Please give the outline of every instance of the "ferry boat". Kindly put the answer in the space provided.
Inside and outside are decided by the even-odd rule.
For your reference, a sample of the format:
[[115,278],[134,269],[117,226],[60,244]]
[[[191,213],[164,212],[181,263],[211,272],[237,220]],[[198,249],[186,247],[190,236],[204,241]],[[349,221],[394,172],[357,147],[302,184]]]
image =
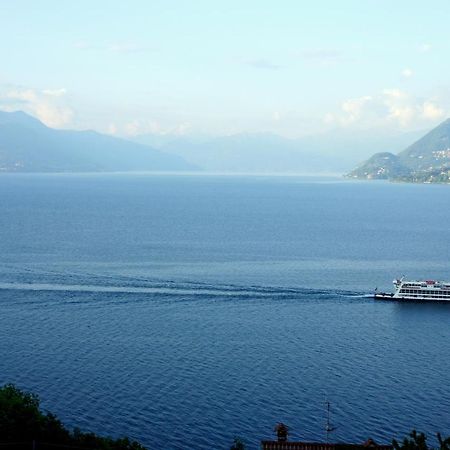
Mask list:
[[374,299],[385,300],[410,301],[429,301],[450,302],[450,282],[442,282],[433,280],[419,281],[408,281],[403,278],[393,280],[394,288],[394,293],[385,293],[375,290]]

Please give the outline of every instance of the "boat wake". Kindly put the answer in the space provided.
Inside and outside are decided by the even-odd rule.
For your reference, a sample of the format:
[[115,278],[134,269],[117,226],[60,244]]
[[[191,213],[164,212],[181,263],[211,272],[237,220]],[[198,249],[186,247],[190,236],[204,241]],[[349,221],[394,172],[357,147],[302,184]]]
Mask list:
[[347,296],[351,298],[373,298],[374,296],[372,292],[372,294],[364,293],[358,293],[356,294],[348,294]]
[[340,300],[360,299],[370,297],[368,293],[331,289],[315,289],[310,287],[288,286],[241,285],[233,284],[200,282],[195,280],[171,280],[155,278],[139,277],[114,273],[93,273],[66,271],[58,271],[21,268],[5,268],[9,270],[0,271],[0,291],[49,292],[72,293],[72,297],[76,294],[104,294],[110,297],[115,294],[122,296],[126,294],[153,297],[158,296],[168,298],[173,297],[186,298],[190,297],[203,298],[266,299],[318,299],[325,300],[329,299]]
[[275,287],[271,286],[250,286],[216,285],[188,282],[161,281],[144,283],[140,280],[128,280],[123,284],[99,283],[73,283],[51,282],[0,282],[0,291],[55,292],[103,294],[129,294],[159,296],[199,297],[246,298],[264,298],[305,299],[312,298],[316,299],[339,298],[364,298],[370,296],[351,292],[331,290],[322,290],[303,288]]
[[217,288],[213,289],[203,288],[186,288],[174,286],[170,287],[154,286],[119,286],[97,285],[58,284],[44,283],[0,283],[0,290],[42,291],[80,292],[95,293],[119,293],[142,294],[166,294],[189,295],[195,294],[216,295],[252,295],[257,294],[260,296],[271,296],[271,292],[263,292],[254,290],[238,289],[223,289]]

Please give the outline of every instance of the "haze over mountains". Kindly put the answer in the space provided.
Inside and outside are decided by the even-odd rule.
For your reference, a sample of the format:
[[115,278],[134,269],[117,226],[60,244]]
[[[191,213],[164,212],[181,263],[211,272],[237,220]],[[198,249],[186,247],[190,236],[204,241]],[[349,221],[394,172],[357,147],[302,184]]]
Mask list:
[[171,170],[196,170],[194,166],[188,163],[179,156],[164,153],[143,145],[91,131],[56,130],[48,127],[38,120],[23,112],[0,112],[0,171],[19,172],[47,172],[106,171]]
[[258,173],[340,174],[346,173],[360,161],[381,149],[387,149],[393,152],[400,151],[420,136],[423,132],[397,133],[384,131],[374,132],[373,130],[356,132],[350,132],[343,130],[335,130],[331,132],[295,139],[290,139],[270,133],[245,133],[219,137],[204,136],[144,135],[136,136],[133,141],[150,145],[162,151],[181,156],[190,163],[210,172]]
[[389,152],[383,152],[375,154],[365,162],[352,171],[348,176],[353,178],[366,179],[384,179],[423,182],[450,182],[450,119],[447,119],[397,155]]
[[358,162],[381,150],[392,152],[400,151],[420,136],[420,132],[403,133],[366,131],[352,132],[340,130],[298,139],[290,139],[268,133],[249,133],[215,137],[207,136],[148,135],[135,136],[132,141],[90,131],[59,130],[50,128],[26,113],[19,112],[0,112],[0,170],[6,172],[149,171],[201,171],[227,173],[288,173],[311,174],[340,174],[348,172]]

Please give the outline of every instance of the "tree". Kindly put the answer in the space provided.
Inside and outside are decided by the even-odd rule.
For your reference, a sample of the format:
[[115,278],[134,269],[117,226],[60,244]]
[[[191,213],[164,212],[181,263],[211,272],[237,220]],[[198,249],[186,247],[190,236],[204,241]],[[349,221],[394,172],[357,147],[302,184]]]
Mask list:
[[402,444],[400,444],[394,439],[392,443],[395,450],[428,450],[428,446],[426,442],[426,437],[424,433],[419,433],[415,430],[411,430],[413,431],[409,435],[409,437],[405,437],[402,442]]
[[45,417],[39,410],[39,398],[34,394],[23,392],[11,384],[7,384],[0,389],[0,440],[4,441],[23,440],[30,440],[40,438],[44,427]]
[[0,388],[0,443],[13,442],[38,441],[53,444],[72,446],[79,448],[109,450],[146,450],[142,445],[127,438],[117,439],[98,436],[93,433],[83,433],[79,430],[69,431],[54,414],[41,412],[39,397],[34,394],[25,392],[10,383]]
[[[419,433],[414,429],[408,436],[404,438],[401,444],[400,444],[394,439],[392,443],[395,450],[429,450],[426,440],[427,439],[424,433]],[[450,437],[443,439],[440,433],[437,433],[437,437],[439,444],[439,450],[450,450]]]
[[440,445],[439,450],[450,450],[450,436],[445,439],[443,439],[440,433],[437,433],[437,435],[438,441]]
[[243,442],[240,438],[235,438],[233,442],[233,444],[230,450],[245,450],[245,446]]

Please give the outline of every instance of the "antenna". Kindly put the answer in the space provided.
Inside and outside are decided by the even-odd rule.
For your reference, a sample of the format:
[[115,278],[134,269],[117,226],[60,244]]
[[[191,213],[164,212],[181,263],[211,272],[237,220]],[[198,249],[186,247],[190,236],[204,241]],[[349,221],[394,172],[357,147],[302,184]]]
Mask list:
[[328,401],[326,402],[327,412],[327,418],[325,430],[326,432],[326,443],[329,443],[329,435],[332,431],[336,430],[336,427],[332,427],[330,423],[330,402]]

